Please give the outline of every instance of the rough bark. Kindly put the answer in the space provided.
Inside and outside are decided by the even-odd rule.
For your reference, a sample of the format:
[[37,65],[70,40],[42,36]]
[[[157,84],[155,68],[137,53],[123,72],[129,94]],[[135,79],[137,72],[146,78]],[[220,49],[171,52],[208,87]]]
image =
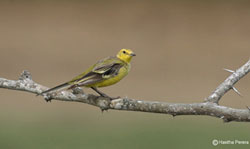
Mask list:
[[[250,71],[250,60],[234,72],[233,70],[232,73],[224,82],[220,84],[210,96],[206,98],[204,102],[198,103],[172,103],[152,101],[148,101],[140,100],[125,98],[120,98],[110,101],[110,99],[90,94],[86,94],[79,88],[74,89],[73,92],[67,91],[62,91],[55,93],[50,93],[42,95],[47,101],[51,99],[55,100],[68,101],[80,102],[96,106],[104,110],[112,109],[117,110],[135,111],[168,114],[170,114],[174,116],[179,115],[206,115],[216,117],[224,120],[224,122],[236,121],[241,122],[250,122],[250,111],[248,108],[244,109],[238,109],[222,106],[219,105],[219,101],[223,95],[231,89],[234,89],[233,85],[243,77]],[[33,81],[31,75],[28,71],[23,71],[23,72],[18,80],[9,80],[4,78],[0,78],[0,88],[5,88],[7,89],[24,91],[36,94],[38,95],[42,92],[48,89],[48,88]]]

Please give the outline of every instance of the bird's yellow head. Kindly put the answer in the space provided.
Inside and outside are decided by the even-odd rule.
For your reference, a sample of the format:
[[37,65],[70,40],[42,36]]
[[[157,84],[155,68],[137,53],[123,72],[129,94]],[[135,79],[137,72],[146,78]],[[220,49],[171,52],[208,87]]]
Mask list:
[[117,55],[117,59],[118,58],[128,63],[130,62],[133,56],[137,56],[136,55],[132,50],[128,49],[121,49]]

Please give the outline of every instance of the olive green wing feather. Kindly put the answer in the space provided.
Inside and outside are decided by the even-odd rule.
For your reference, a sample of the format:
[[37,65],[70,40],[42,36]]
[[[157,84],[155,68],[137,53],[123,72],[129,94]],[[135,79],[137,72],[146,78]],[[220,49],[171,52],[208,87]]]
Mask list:
[[95,65],[90,68],[91,70],[87,73],[84,74],[84,73],[75,78],[69,83],[73,85],[72,87],[79,86],[85,86],[97,83],[115,76],[117,75],[120,69],[120,68],[124,66],[124,64],[122,61],[115,57],[110,57],[96,63]]

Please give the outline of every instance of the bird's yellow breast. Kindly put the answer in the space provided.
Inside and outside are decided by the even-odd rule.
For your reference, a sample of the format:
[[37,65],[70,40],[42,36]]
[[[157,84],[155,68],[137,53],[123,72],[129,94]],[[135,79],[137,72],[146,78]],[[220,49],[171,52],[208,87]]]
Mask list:
[[88,87],[103,87],[112,85],[118,82],[126,76],[130,70],[130,64],[129,64],[125,66],[124,66],[121,68],[120,69],[117,75],[106,80],[104,80],[100,82],[87,86]]

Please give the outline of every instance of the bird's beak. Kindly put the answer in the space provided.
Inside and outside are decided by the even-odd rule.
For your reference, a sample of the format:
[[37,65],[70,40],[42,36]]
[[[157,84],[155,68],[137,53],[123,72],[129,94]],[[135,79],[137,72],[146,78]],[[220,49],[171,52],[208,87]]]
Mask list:
[[129,54],[132,56],[136,56],[136,54],[134,53]]

